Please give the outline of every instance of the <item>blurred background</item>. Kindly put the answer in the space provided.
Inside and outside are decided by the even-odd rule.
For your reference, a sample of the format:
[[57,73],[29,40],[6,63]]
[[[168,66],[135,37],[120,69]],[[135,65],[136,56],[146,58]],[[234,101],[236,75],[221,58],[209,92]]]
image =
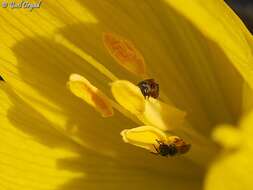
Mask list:
[[238,16],[240,16],[243,21],[248,28],[251,32],[252,34],[253,32],[253,0],[225,0],[230,7],[236,12]]

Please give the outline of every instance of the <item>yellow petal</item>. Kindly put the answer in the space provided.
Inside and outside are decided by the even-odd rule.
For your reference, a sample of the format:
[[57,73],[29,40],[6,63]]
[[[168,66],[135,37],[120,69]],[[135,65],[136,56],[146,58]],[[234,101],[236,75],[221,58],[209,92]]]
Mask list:
[[251,47],[252,45],[248,38],[252,38],[250,33],[249,33],[244,25],[237,15],[228,7],[224,1],[219,1],[213,0],[208,2],[204,4],[200,1],[194,0],[196,1],[187,2],[180,0],[178,1],[166,0],[166,3],[181,14],[188,20],[193,24],[206,36],[215,43],[216,43],[218,47],[222,49],[231,61],[231,62],[238,70],[245,79],[250,85],[253,89],[253,77],[252,54]]
[[[252,43],[252,36],[237,15],[226,5],[225,1],[219,1],[213,0],[206,3],[197,0],[186,2],[182,0],[178,1],[166,0],[166,4],[170,12],[158,13],[161,17],[166,15],[177,19],[171,19],[170,23],[163,22],[167,27],[168,31],[171,31],[172,35],[169,39],[171,43],[175,44],[177,40],[173,40],[172,38],[180,35],[182,40],[177,41],[182,51],[180,57],[175,63],[183,63],[184,67],[187,71],[187,73],[193,82],[198,95],[193,95],[199,100],[203,100],[202,106],[207,113],[210,121],[215,124],[223,122],[236,122],[239,118],[241,111],[242,85],[242,81],[245,80],[250,83],[252,89]],[[171,26],[175,22],[178,28],[176,31],[181,31],[187,27],[187,31],[175,33]],[[192,96],[187,93],[180,94],[188,94],[186,98],[194,100]],[[181,46],[187,41],[190,41],[189,46]],[[190,58],[186,56],[191,52],[195,55]],[[199,120],[194,119],[197,127],[197,122],[206,116],[201,116]],[[184,101],[182,97],[181,101],[176,101],[179,105]],[[192,85],[186,80],[189,88]],[[186,111],[190,113],[190,109],[186,107]],[[174,85],[168,82],[168,86]],[[197,104],[194,109],[196,113]],[[184,70],[179,68],[179,72]],[[215,86],[220,88],[216,90]],[[173,56],[172,50],[170,55]],[[191,114],[191,119],[193,119]]]
[[103,117],[109,117],[113,115],[113,110],[112,105],[111,105],[109,100],[106,95],[105,95],[98,89],[94,86],[86,79],[80,75],[76,74],[71,74],[69,79],[68,86],[72,93],[74,94],[85,101],[90,105],[94,107],[96,110],[100,112]]
[[245,82],[243,85],[243,89],[242,104],[242,111],[245,115],[246,114],[252,110],[253,106],[253,89],[250,87],[249,87],[248,83]]
[[154,127],[150,126],[141,126],[139,127],[130,129],[126,129],[121,132],[124,142],[129,143],[136,146],[152,151],[154,151],[154,149],[153,145],[155,145],[157,144],[157,140],[165,142],[167,141],[167,137],[165,133],[162,131]]
[[107,77],[113,81],[117,80],[117,77],[112,73],[103,65],[100,63],[90,55],[88,54],[84,51],[76,46],[63,36],[59,34],[58,34],[54,36],[55,43],[56,42],[62,45],[67,48],[74,53],[79,56],[88,63],[96,69],[102,74],[103,74]]
[[[42,3],[40,8],[36,10],[31,14],[29,10],[21,8],[17,11],[10,8],[2,9],[3,14],[0,20],[1,26],[0,33],[5,34],[1,38],[2,43],[10,47],[14,45],[18,42],[28,37],[43,36],[48,36],[52,34],[57,30],[69,24],[73,24],[78,22],[95,23],[98,21],[87,8],[81,6],[79,2],[75,0],[71,3],[65,0],[57,3],[52,1],[52,2]],[[5,1],[10,2],[11,1]]]
[[253,150],[253,142],[252,138],[253,134],[253,127],[252,129],[253,121],[253,111],[252,109],[249,113],[245,114],[245,115],[241,120],[240,124],[241,134],[242,141],[243,143],[239,146],[242,146],[246,148],[244,149],[249,149]]
[[1,189],[24,189],[28,190],[39,189],[57,189],[70,181],[85,175],[84,173],[79,171],[69,170],[65,167],[60,169],[59,164],[60,160],[64,161],[71,159],[75,159],[79,157],[81,151],[80,146],[72,142],[67,138],[55,132],[49,123],[47,123],[41,119],[35,110],[23,107],[22,113],[20,109],[14,109],[20,106],[24,106],[24,104],[14,104],[2,90],[3,85],[1,82],[0,97],[1,102],[0,119],[1,126],[0,131],[1,136],[0,141],[0,171],[1,169],[0,178]]
[[205,190],[230,190],[247,189],[251,189],[252,187],[253,170],[252,161],[253,157],[252,150],[251,151],[243,150],[238,150],[233,153],[228,154],[230,155],[225,154],[221,156],[213,164],[209,169],[209,170],[206,177],[205,184]]
[[104,32],[103,37],[104,44],[110,54],[116,61],[119,64],[132,73],[138,75],[142,75],[142,76],[146,75],[146,67],[144,59],[140,52],[136,49],[131,41],[127,40],[120,36],[112,33],[105,33]]
[[143,113],[145,109],[145,101],[141,92],[137,86],[133,84],[128,81],[120,80],[119,80],[112,83],[111,84],[111,90],[113,95],[117,102],[121,105],[127,110],[133,114],[137,115]]

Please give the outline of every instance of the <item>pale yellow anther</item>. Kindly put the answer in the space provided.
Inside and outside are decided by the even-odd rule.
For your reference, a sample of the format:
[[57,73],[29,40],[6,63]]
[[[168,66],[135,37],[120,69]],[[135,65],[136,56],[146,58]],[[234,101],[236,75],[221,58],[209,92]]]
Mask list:
[[112,83],[112,91],[113,95],[117,102],[134,115],[141,121],[146,125],[154,126],[164,131],[179,127],[183,124],[186,113],[182,111],[171,105],[162,102],[157,99],[152,98],[146,99],[143,96],[139,88],[135,85],[128,81],[123,80],[119,80]]
[[167,136],[164,132],[160,130],[155,127],[149,126],[141,126],[139,127],[130,129],[126,129],[121,132],[124,142],[140,147],[151,151],[154,152],[154,145],[157,145],[157,140],[162,142],[166,142],[167,140]]
[[127,110],[133,114],[138,115],[143,113],[145,109],[145,101],[141,92],[137,86],[128,81],[123,80],[119,80],[112,83],[111,84],[111,90],[113,95],[117,102]]
[[175,128],[177,128],[183,125],[184,119],[186,115],[186,112],[182,111],[171,105],[162,102],[158,100],[153,98],[149,98],[148,100],[145,100],[145,110],[142,114],[138,115],[138,118],[143,121],[146,125],[151,125],[165,131],[167,130],[171,130]]
[[78,97],[82,99],[97,110],[99,112],[100,112],[103,117],[109,117],[113,115],[113,109],[111,104],[109,100],[106,95],[94,86],[86,79],[82,76],[77,74],[71,74],[68,82],[67,85],[72,93]]
[[136,49],[131,41],[127,40],[120,36],[112,33],[104,33],[103,36],[103,41],[105,46],[110,54],[116,61],[119,64],[129,71],[134,74],[139,75],[145,76],[146,74],[145,62],[143,57],[141,53]]

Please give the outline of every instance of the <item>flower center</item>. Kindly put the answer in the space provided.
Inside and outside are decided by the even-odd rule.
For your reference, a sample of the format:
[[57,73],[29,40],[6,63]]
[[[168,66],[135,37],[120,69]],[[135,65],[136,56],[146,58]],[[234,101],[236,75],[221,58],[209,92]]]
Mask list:
[[[91,106],[95,108],[103,117],[109,117],[113,116],[113,109],[115,109],[138,124],[145,124],[132,129],[126,129],[121,132],[124,142],[149,150],[149,151],[162,156],[170,156],[183,154],[199,164],[205,165],[216,152],[216,148],[212,142],[193,130],[194,129],[185,118],[186,113],[171,104],[163,103],[156,95],[160,93],[163,100],[168,100],[164,92],[157,87],[160,84],[156,84],[156,89],[151,93],[152,87],[149,83],[146,85],[150,85],[147,91],[143,94],[142,87],[125,80],[119,80],[116,76],[100,63],[67,40],[59,35],[55,38],[57,42],[71,50],[93,66],[113,82],[109,84],[113,96],[116,101],[111,99],[82,76],[77,74],[71,74],[68,83],[68,87],[73,94],[82,99]],[[134,46],[132,42],[112,33],[103,33],[103,41],[106,48],[115,61],[125,69],[141,78],[147,77],[145,61],[140,52]]]

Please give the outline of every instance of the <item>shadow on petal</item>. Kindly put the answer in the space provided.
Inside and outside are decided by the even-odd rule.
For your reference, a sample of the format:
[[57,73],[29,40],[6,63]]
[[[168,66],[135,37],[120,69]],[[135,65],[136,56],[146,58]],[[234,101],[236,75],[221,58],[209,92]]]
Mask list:
[[[95,154],[90,154],[88,155],[83,155],[79,158],[75,159],[69,159],[59,160],[59,168],[69,169],[72,171],[78,171],[82,170],[87,172],[89,174],[82,178],[77,178],[70,182],[63,185],[60,189],[61,190],[80,189],[85,188],[93,190],[101,188],[106,189],[134,189],[167,189],[169,185],[169,187],[175,189],[184,189],[187,187],[191,189],[201,189],[201,183],[202,179],[198,178],[195,174],[189,176],[175,172],[171,173],[170,171],[164,172],[159,171],[154,168],[153,169],[145,167],[140,166],[132,166],[120,163],[121,161],[116,162],[111,159],[105,157],[101,159]],[[169,166],[173,161],[167,162]]]
[[[138,184],[139,187],[146,183],[146,180],[153,179],[151,182],[154,188],[157,184],[156,178],[161,179],[163,175],[165,179],[160,181],[160,186],[166,187],[171,184],[166,179],[172,176],[178,176],[178,179],[185,175],[191,184],[193,180],[199,187],[202,169],[183,157],[177,158],[172,158],[168,163],[168,158],[157,157],[147,152],[128,145],[123,142],[119,134],[121,130],[127,127],[134,127],[135,124],[128,120],[118,113],[112,118],[104,119],[91,108],[75,97],[67,90],[66,84],[69,74],[78,72],[88,78],[102,88],[105,83],[103,77],[100,78],[94,69],[67,49],[55,43],[49,39],[39,37],[35,39],[33,38],[27,39],[17,44],[12,49],[17,58],[19,74],[25,84],[29,86],[44,97],[43,98],[30,96],[28,91],[19,91],[18,96],[11,91],[7,92],[14,105],[8,112],[8,117],[15,127],[30,135],[38,142],[53,148],[59,147],[64,148],[65,144],[58,133],[54,130],[55,126],[48,120],[46,112],[36,110],[36,105],[44,104],[45,109],[52,115],[60,115],[65,122],[65,126],[59,126],[71,136],[79,139],[87,146],[77,148],[73,150],[80,156],[75,159],[63,159],[56,162],[60,170],[67,170],[73,172],[83,172],[85,177],[78,179],[74,179],[67,182],[58,190],[69,190],[78,187],[95,189],[96,185],[102,181],[106,188],[110,189],[122,186],[129,187],[133,184]],[[44,98],[55,105],[51,107],[45,103]],[[48,131],[53,134],[51,137],[47,136]],[[18,115],[23,122],[17,121]],[[19,99],[19,95],[25,98],[25,102],[23,99]],[[129,185],[129,180],[135,181]],[[53,136],[59,136],[59,140]],[[74,31],[72,35],[77,35]],[[54,110],[54,106],[59,109]],[[10,84],[15,87],[16,84]],[[68,27],[66,30],[71,31]]]
[[[67,49],[55,43],[48,39],[38,37],[37,39],[28,39],[16,45],[13,50],[17,57],[19,74],[23,81],[44,97],[30,97],[29,92],[20,92],[26,99],[27,102],[35,107],[43,103],[46,111],[47,109],[52,116],[59,115],[65,124],[59,127],[69,133],[69,136],[76,136],[80,139],[85,139],[88,147],[101,147],[102,150],[103,148],[113,146],[115,142],[119,143],[121,139],[119,135],[120,131],[126,126],[134,126],[133,123],[122,116],[118,113],[115,114],[115,117],[107,119],[103,118],[92,108],[84,102],[72,95],[66,87],[66,83],[70,74],[73,73],[80,73],[94,83],[99,83],[99,74],[90,66]],[[41,108],[41,113],[46,121],[48,112],[44,112]],[[102,143],[94,138],[103,139],[104,142]],[[106,85],[102,83],[97,85],[100,86]],[[48,100],[46,104],[44,100]],[[26,128],[30,133],[29,128]]]

